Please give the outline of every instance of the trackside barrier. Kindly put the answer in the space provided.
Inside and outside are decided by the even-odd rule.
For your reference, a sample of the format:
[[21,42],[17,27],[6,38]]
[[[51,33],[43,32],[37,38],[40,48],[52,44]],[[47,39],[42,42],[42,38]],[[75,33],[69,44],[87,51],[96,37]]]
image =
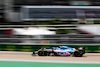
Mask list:
[[[23,45],[9,44],[0,44],[0,51],[18,51],[31,52],[39,49],[40,48],[48,48],[56,46],[63,46],[61,45],[26,45],[28,44]],[[82,46],[85,47],[86,47],[86,51],[84,52],[89,53],[100,53],[100,45],[62,45],[64,46],[68,46],[77,48]]]

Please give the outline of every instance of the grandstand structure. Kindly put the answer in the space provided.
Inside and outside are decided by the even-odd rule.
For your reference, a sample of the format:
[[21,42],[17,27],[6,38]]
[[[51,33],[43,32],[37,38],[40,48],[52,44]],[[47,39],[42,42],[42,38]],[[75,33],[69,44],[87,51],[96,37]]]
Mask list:
[[[3,0],[0,0],[0,21],[2,21],[2,20],[4,16],[4,7]],[[0,22],[0,23],[1,23],[2,22]]]
[[[98,7],[100,3],[100,1],[96,0],[80,0],[82,1],[78,0],[23,0],[25,1],[21,0],[5,0],[5,6],[6,12],[5,10],[6,16],[6,18],[11,22],[22,22],[20,15],[21,10],[22,6],[67,6],[65,7],[72,6],[85,6],[83,7],[87,6],[90,7],[88,6],[93,6]],[[97,17],[98,13],[97,15],[96,13],[96,17],[95,14],[96,11],[98,12],[97,13],[99,12],[97,10],[95,10],[94,12],[94,10],[88,11],[89,10],[85,11],[83,10],[82,12],[81,10],[75,11],[76,10],[72,11],[73,12],[68,14],[74,14],[69,16],[70,19],[74,17],[76,18],[75,14],[76,15],[77,12],[77,15],[81,13],[85,14],[89,14],[87,16],[95,18],[94,17],[95,17],[97,18],[98,16]],[[93,21],[97,21],[99,20],[95,20]],[[82,19],[84,19],[83,17]],[[84,15],[83,16],[84,18]],[[70,21],[69,22],[70,24]]]
[[61,23],[70,21],[76,23],[74,22],[79,22],[83,20],[85,24],[86,23],[90,23],[87,21],[91,21],[91,22],[95,20],[99,20],[100,16],[99,14],[100,12],[100,7],[98,6],[86,6],[88,7],[84,6],[22,6],[21,11],[21,19],[24,21],[34,21],[34,20],[38,21],[36,20],[41,21],[52,21],[59,20],[63,22]]
[[[4,11],[6,20],[8,21],[9,25],[4,25],[0,26],[0,31],[4,33],[0,33],[0,43],[24,43],[36,45],[37,44],[72,44],[95,44],[99,45],[100,43],[100,36],[96,34],[93,34],[93,32],[90,32],[80,28],[80,26],[99,24],[100,22],[100,5],[100,1],[96,0],[81,0],[83,1],[75,0],[23,0],[6,0],[2,3],[4,3],[4,8],[6,9]],[[15,32],[19,33],[17,32],[19,31],[15,31],[15,29],[26,30],[30,27],[36,28],[43,27],[44,27],[50,31],[52,31],[56,33],[57,34],[51,35],[31,35],[19,34],[15,35]]]

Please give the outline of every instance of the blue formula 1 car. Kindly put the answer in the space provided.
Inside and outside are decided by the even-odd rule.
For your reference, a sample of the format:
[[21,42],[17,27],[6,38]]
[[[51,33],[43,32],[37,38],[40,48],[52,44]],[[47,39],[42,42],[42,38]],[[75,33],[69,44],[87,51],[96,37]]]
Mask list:
[[79,47],[78,49],[66,46],[60,46],[58,47],[52,47],[49,49],[43,48],[42,50],[42,48],[37,51],[33,52],[32,55],[46,56],[69,56],[80,57],[84,56],[82,55],[85,54],[85,47]]

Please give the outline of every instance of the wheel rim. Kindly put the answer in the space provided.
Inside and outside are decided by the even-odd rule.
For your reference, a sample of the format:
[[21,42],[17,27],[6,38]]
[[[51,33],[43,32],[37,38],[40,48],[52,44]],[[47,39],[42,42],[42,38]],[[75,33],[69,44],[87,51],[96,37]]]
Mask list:
[[75,57],[79,57],[80,55],[81,54],[77,51],[75,51],[74,54]]
[[39,51],[38,54],[39,56],[43,56],[43,51]]

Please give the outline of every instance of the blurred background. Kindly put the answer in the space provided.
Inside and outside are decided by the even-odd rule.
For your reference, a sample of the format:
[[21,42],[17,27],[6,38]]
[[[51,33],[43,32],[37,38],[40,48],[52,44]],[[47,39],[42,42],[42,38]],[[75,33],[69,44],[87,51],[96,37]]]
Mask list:
[[100,12],[100,1],[98,0],[0,0],[0,50],[3,51],[32,51],[41,47],[45,47],[49,48],[50,46],[65,45],[78,47],[81,46],[85,46],[86,48],[86,52],[100,52]]

